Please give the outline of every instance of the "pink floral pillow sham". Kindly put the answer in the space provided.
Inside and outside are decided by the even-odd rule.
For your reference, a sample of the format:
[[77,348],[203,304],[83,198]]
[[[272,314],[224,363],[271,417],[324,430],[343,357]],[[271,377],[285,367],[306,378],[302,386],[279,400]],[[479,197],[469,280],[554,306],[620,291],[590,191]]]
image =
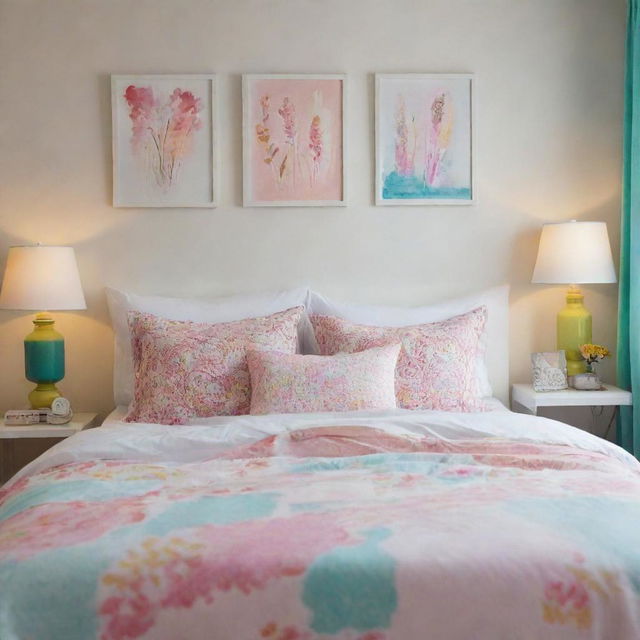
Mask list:
[[247,355],[252,387],[251,414],[292,413],[386,409],[396,408],[395,387],[395,369],[400,349],[399,343],[350,354],[339,354],[331,357],[312,355],[294,355],[283,353],[250,350]]
[[337,317],[312,315],[311,320],[321,354],[332,355],[341,352],[353,353],[374,347],[401,342],[402,348],[397,362],[395,387],[398,406],[404,408],[470,412],[484,410],[476,372],[476,362],[481,349],[481,339],[487,319],[487,309],[483,306],[466,313],[439,322],[403,327],[376,327],[356,324]]
[[249,348],[294,353],[297,345],[298,325],[304,311],[304,307],[296,307],[269,316],[215,324],[168,320],[147,313],[129,312],[128,319],[131,333],[135,380],[134,398],[126,420],[130,422],[144,422],[168,424],[184,424],[194,417],[248,414],[250,407],[251,389],[246,354]]

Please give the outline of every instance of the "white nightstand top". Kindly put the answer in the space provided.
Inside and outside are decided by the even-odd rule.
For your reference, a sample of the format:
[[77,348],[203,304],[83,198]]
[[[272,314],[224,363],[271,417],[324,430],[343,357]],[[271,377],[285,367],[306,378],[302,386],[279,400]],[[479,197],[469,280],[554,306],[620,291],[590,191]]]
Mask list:
[[603,384],[606,390],[594,391],[586,391],[570,389],[546,392],[537,392],[533,390],[532,384],[512,384],[512,402],[516,402],[535,413],[538,407],[585,406],[615,406],[632,404],[632,394],[613,385]]
[[4,421],[0,422],[0,439],[27,438],[66,438],[84,429],[94,426],[97,417],[97,413],[82,412],[74,413],[71,422],[63,425],[53,425],[47,424],[6,426]]

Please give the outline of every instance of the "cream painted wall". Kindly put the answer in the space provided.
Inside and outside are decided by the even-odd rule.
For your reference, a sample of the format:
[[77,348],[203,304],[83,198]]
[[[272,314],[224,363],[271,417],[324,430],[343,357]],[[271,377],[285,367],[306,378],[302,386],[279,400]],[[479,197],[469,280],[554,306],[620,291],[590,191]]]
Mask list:
[[[541,223],[572,218],[608,221],[615,255],[618,247],[625,0],[193,0],[0,0],[0,268],[11,244],[36,241],[75,245],[89,308],[78,314],[60,313],[58,323],[67,340],[68,374],[61,387],[78,409],[111,409],[112,338],[103,291],[104,284],[150,293],[210,295],[309,284],[332,296],[357,301],[415,304],[504,282],[512,283],[511,379],[529,380],[529,352],[554,348],[554,317],[563,300],[563,289],[529,284]],[[110,73],[219,73],[222,177],[220,206],[214,210],[132,210],[111,208],[111,154]],[[241,205],[241,74],[245,72],[347,72],[349,85],[349,203],[347,208],[243,209]],[[377,72],[473,72],[476,78],[477,204],[471,207],[373,207],[373,74]],[[20,406],[30,385],[22,378],[22,338],[31,328],[28,314],[0,311],[0,408]],[[587,287],[587,302],[594,315],[594,340],[615,345],[616,285]]]

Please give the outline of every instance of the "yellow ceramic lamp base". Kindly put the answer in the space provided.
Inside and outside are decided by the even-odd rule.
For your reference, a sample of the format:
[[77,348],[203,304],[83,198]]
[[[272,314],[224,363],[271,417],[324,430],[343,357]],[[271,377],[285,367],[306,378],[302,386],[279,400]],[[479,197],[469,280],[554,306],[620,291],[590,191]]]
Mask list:
[[32,408],[35,409],[46,408],[50,408],[54,399],[61,395],[54,383],[40,383],[29,393],[28,398]]
[[571,376],[586,372],[586,362],[582,357],[579,350],[580,345],[592,342],[592,316],[583,304],[584,297],[578,287],[572,285],[567,294],[565,307],[557,315],[557,349],[565,351],[567,362],[567,374]]

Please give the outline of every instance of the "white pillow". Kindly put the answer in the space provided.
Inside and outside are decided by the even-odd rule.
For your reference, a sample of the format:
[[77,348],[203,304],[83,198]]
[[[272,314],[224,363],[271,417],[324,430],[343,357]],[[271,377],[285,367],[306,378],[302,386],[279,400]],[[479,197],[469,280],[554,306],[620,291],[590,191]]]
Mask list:
[[[508,307],[509,285],[503,285],[465,296],[430,305],[418,307],[407,307],[360,305],[333,302],[314,291],[310,291],[308,313],[313,314],[336,316],[355,323],[371,326],[398,327],[439,321],[465,313],[483,305],[487,307],[488,316],[485,334],[482,341],[482,354],[477,361],[477,373],[481,394],[486,397],[493,395],[490,379],[498,386],[507,388],[508,384],[507,364],[508,358]],[[305,343],[305,353],[320,353],[315,338],[311,335],[311,340]]]
[[[172,320],[216,323],[227,322],[268,315],[301,305],[308,306],[309,291],[306,287],[286,291],[232,296],[210,300],[205,300],[136,295],[107,287],[106,294],[115,335],[114,368],[114,400],[117,405],[129,405],[133,399],[134,380],[131,341],[127,318],[128,311],[136,311],[148,313]],[[299,330],[299,343],[308,343],[313,331],[305,314]]]

